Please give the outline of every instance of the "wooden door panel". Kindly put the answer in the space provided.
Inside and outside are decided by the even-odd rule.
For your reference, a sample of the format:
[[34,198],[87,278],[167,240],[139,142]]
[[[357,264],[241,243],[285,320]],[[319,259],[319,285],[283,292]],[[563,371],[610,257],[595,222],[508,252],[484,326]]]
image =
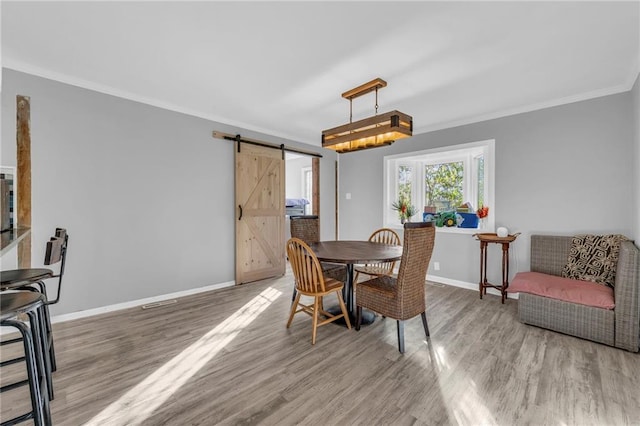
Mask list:
[[284,243],[284,199],[285,187],[284,162],[281,151],[242,143],[238,153],[236,141],[236,199],[237,209],[236,232],[236,284],[254,281],[284,274],[285,270]]

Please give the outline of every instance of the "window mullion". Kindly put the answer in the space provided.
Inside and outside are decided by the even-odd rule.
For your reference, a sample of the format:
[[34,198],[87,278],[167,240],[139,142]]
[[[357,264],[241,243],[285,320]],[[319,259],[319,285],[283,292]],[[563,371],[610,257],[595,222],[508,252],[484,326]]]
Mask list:
[[467,201],[470,201],[475,209],[478,208],[477,204],[478,200],[477,185],[477,162],[474,155],[470,154],[467,159],[468,165],[465,165],[465,169],[468,169],[468,173],[469,179],[468,185],[469,191]]

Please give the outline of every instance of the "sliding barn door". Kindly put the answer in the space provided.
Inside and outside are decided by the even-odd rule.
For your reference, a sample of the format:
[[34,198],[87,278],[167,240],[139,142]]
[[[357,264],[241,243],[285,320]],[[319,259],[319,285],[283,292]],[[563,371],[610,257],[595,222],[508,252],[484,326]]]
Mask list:
[[240,142],[236,142],[236,172],[235,176],[236,188],[236,284],[240,284],[285,274],[285,244],[284,240],[285,206],[285,163],[281,150],[263,147]]

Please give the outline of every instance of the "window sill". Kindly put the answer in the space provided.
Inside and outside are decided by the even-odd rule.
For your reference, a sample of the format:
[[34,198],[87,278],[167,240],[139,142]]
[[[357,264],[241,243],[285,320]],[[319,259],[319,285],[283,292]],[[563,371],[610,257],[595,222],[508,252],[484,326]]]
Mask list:
[[468,228],[446,227],[436,227],[436,232],[440,233],[463,234],[468,235],[472,235],[478,233],[482,233],[493,232],[493,230],[489,228]]
[[[469,228],[447,227],[436,227],[436,233],[455,234],[472,235],[478,233],[492,233],[496,231],[493,228],[489,226],[482,228]],[[403,230],[403,226],[396,224],[391,224],[386,227],[398,230]]]

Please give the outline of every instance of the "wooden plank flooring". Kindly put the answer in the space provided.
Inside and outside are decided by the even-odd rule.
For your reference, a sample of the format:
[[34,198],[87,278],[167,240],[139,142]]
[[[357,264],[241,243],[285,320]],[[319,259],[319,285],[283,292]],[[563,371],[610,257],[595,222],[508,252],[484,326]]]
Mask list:
[[[286,327],[293,279],[289,276],[182,298],[175,304],[147,310],[136,308],[54,325],[58,370],[54,375],[56,397],[51,406],[55,425],[213,425],[217,424],[314,425],[415,425],[516,425],[539,424],[562,425],[617,425],[640,424],[640,355],[522,324],[517,321],[517,301],[509,299],[504,306],[496,296],[479,299],[477,292],[441,285],[427,284],[427,315],[431,332],[430,342],[426,342],[419,316],[407,322],[405,330],[406,354],[398,353],[395,321],[381,318],[358,332],[331,324],[319,328],[316,346],[311,346],[311,318],[299,313],[288,331]],[[23,410],[28,397],[24,388],[2,396],[0,407],[4,419]]]

